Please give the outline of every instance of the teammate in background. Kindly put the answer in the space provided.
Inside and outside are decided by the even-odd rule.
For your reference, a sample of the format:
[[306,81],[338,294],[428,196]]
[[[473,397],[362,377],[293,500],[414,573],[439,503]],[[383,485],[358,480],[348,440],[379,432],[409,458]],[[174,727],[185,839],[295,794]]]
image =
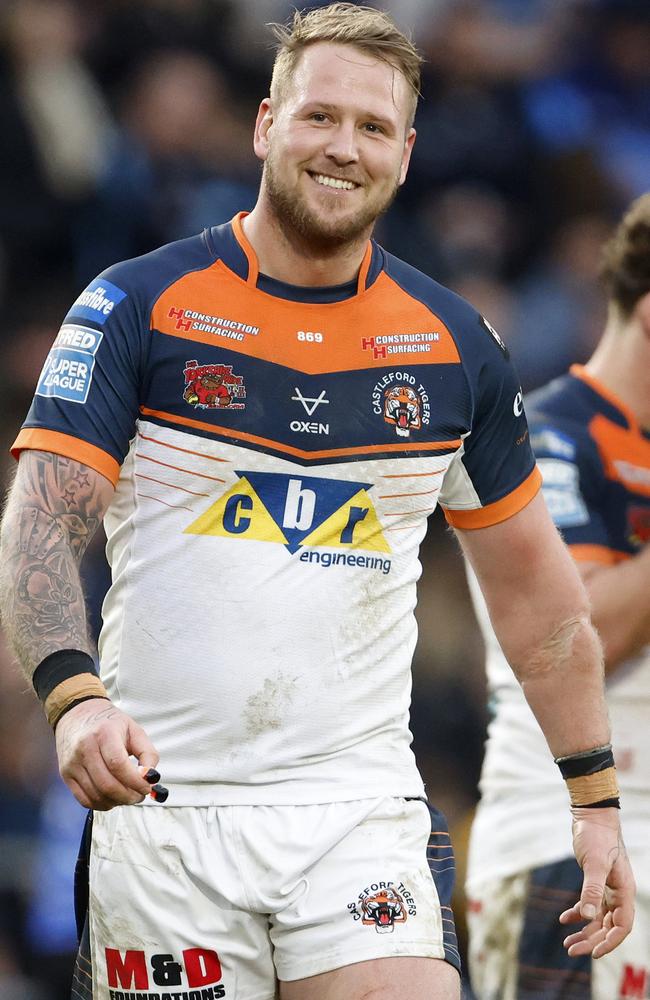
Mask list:
[[[259,106],[253,148],[264,165],[258,202],[250,215],[107,270],[74,303],[42,371],[32,408],[14,446],[21,461],[4,520],[2,600],[6,629],[55,729],[61,772],[80,802],[91,809],[89,918],[80,948],[74,997],[119,1000],[126,996],[246,1000],[454,999],[459,995],[458,956],[449,901],[453,864],[443,816],[428,807],[410,746],[408,717],[419,545],[438,499],[480,578],[499,635],[556,756],[569,760],[574,773],[575,845],[586,879],[568,918],[593,917],[572,939],[572,954],[605,953],[624,940],[632,924],[634,882],[622,842],[599,647],[583,586],[542,500],[516,377],[495,334],[468,304],[372,242],[372,228],[405,178],[413,145],[421,58],[385,13],[336,3],[296,18],[280,35],[270,94]],[[106,599],[97,677],[86,630],[77,563],[102,517],[114,581]],[[159,762],[170,797],[162,807],[146,797]],[[229,400],[202,397],[206,379],[224,388]],[[589,779],[594,747],[602,769],[596,789]]]
[[473,988],[479,1000],[612,1000],[647,997],[650,984],[650,265],[650,193],[634,202],[604,251],[602,275],[610,302],[605,332],[590,361],[532,394],[527,401],[532,444],[543,476],[543,492],[552,516],[567,542],[589,592],[593,618],[604,645],[608,704],[616,753],[628,848],[639,888],[639,904],[634,931],[616,951],[594,964],[587,952],[573,962],[566,957],[554,911],[574,896],[582,876],[572,856],[565,787],[549,759],[546,742],[511,673],[488,621],[485,607],[474,581],[477,611],[486,637],[488,685],[493,709],[481,781],[482,796],[472,829],[467,879],[470,968]]

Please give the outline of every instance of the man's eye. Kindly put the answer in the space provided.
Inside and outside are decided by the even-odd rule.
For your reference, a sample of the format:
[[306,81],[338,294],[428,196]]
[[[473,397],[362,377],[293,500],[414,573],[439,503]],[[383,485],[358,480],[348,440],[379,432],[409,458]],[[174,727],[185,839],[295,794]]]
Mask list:
[[365,130],[372,133],[376,133],[380,134],[383,133],[383,129],[378,125],[372,122],[367,122],[364,126]]
[[324,122],[327,120],[327,116],[324,113],[316,112],[311,114],[310,118],[317,122]]

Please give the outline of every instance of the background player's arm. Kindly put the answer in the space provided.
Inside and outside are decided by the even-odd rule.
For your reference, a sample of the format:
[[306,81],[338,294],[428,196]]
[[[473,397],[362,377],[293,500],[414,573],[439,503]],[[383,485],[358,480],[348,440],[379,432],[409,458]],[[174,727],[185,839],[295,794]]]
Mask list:
[[614,565],[604,566],[600,563],[580,562],[577,565],[590,598],[592,619],[603,644],[606,672],[612,671],[623,661],[635,655],[646,645],[650,644],[650,603],[647,598],[650,593],[650,545],[646,545],[638,554]]
[[539,493],[523,510],[501,523],[476,530],[457,531],[462,547],[473,568],[484,595],[496,635],[509,662],[543,731],[554,757],[560,757],[609,742],[609,727],[604,697],[602,658],[598,638],[590,622],[589,601],[573,560],[554,526],[542,497]]
[[[602,655],[598,637],[589,619],[589,600],[573,560],[553,524],[541,494],[521,511],[502,523],[472,531],[457,531],[461,544],[474,569],[485,598],[495,632],[556,759],[610,743],[610,734],[604,695]],[[633,923],[635,883],[620,834],[618,809],[612,808],[572,808],[574,850],[584,874],[580,900],[560,916],[563,923],[588,919],[585,927],[564,941],[570,955],[591,954],[597,958],[611,951],[627,936]]]
[[[79,570],[81,560],[113,496],[113,486],[106,478],[88,466],[54,453],[26,450],[21,455],[17,474],[10,493],[0,532],[0,607],[4,629],[28,680],[47,656],[62,650],[77,650],[91,655],[92,649]],[[141,775],[156,764],[159,756],[141,728],[107,700],[94,697],[71,708],[61,718],[55,729],[61,775],[82,805],[88,808],[107,809],[115,805],[141,801],[151,788]],[[139,758],[140,771],[129,759],[131,753]]]

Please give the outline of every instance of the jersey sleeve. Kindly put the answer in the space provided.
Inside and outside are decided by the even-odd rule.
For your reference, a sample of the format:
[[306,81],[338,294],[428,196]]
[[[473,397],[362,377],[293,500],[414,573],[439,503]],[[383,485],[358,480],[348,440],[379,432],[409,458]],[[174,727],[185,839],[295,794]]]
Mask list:
[[620,556],[613,544],[608,527],[603,497],[603,470],[597,451],[586,429],[569,422],[533,414],[531,421],[531,439],[543,480],[542,489],[547,506],[555,524],[577,561],[590,561],[608,564],[616,562]]
[[480,321],[486,328],[482,340],[475,336],[473,344],[464,352],[470,356],[464,361],[474,400],[471,427],[445,475],[440,495],[440,504],[449,523],[460,529],[475,529],[502,522],[515,514],[531,501],[541,486],[541,477],[531,449],[522,393],[517,376],[502,341],[481,317]]
[[67,314],[41,370],[31,408],[12,448],[15,458],[26,448],[53,452],[77,460],[101,473],[114,484],[134,433],[139,409],[141,375],[147,344],[148,324],[146,313],[126,262],[108,269],[82,292]]

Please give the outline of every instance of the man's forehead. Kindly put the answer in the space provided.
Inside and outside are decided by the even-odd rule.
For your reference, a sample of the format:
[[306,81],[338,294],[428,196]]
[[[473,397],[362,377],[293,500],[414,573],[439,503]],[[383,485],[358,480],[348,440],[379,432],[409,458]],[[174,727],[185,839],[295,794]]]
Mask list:
[[319,42],[307,47],[300,55],[286,95],[292,103],[303,104],[312,101],[322,101],[332,105],[353,100],[355,104],[374,105],[386,116],[397,117],[406,112],[409,96],[408,82],[398,68],[383,60],[350,44]]

